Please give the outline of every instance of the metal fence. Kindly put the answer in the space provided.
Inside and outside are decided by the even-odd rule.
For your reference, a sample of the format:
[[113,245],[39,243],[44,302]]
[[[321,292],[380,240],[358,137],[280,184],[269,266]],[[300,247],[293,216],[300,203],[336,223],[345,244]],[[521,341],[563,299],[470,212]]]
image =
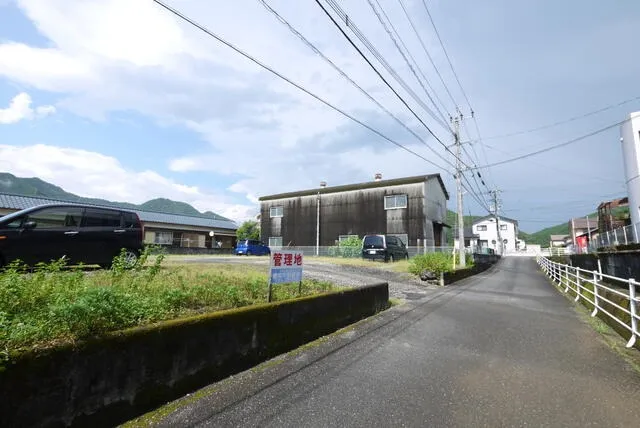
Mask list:
[[597,243],[596,247],[612,247],[620,245],[626,245],[634,243],[640,243],[639,236],[640,230],[640,223],[637,223],[629,225],[611,231],[600,233],[597,239],[596,238]]
[[[631,333],[631,335],[626,345],[628,347],[633,347],[640,333],[638,327],[639,316],[638,315],[638,304],[640,300],[636,295],[636,288],[637,282],[632,278],[626,279],[603,274],[598,271],[589,271],[576,267],[554,262],[543,256],[537,256],[537,262],[548,277],[564,289],[565,294],[571,290],[576,294],[575,301],[583,299],[591,304],[594,308],[590,316],[595,317],[600,311]],[[621,319],[603,307],[604,303],[621,311],[628,316],[628,321]],[[606,297],[605,292],[610,295],[620,296],[628,304],[628,309]],[[605,280],[608,285],[604,285]],[[585,285],[590,285],[592,289]]]

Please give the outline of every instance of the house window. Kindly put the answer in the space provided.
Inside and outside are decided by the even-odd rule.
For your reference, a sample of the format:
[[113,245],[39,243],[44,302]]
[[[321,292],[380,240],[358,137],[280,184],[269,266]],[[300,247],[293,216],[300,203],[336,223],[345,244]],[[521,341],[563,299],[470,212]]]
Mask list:
[[282,247],[282,237],[270,237],[269,240],[269,247],[273,248],[277,248]]
[[275,206],[270,208],[270,217],[272,218],[279,217],[283,217],[283,206]]
[[508,230],[508,226],[505,224],[501,224],[500,226],[500,230],[504,231]]
[[157,232],[155,233],[154,242],[155,244],[164,245],[171,245],[173,242],[173,233],[171,232]]
[[487,231],[487,225],[478,225],[477,227],[477,231]]
[[353,238],[359,238],[359,236],[357,235],[339,235],[339,242],[340,242]]
[[384,206],[385,210],[394,209],[398,209],[407,208],[407,195],[391,195],[389,196],[385,196],[384,202]]
[[408,244],[408,235],[406,234],[387,234],[387,236],[393,236],[399,239],[406,247]]

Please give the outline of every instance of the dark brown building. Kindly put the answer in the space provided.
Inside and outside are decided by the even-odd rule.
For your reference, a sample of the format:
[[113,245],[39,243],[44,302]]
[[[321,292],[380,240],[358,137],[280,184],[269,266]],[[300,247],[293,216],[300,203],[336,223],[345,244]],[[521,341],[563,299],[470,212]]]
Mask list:
[[261,238],[271,246],[315,246],[319,230],[319,246],[331,246],[340,240],[355,235],[362,237],[367,234],[388,234],[397,236],[410,246],[440,246],[446,242],[443,231],[446,214],[446,204],[449,196],[440,175],[434,174],[387,180],[382,180],[378,173],[375,181],[356,184],[330,187],[322,186],[315,189],[260,197],[261,211]]

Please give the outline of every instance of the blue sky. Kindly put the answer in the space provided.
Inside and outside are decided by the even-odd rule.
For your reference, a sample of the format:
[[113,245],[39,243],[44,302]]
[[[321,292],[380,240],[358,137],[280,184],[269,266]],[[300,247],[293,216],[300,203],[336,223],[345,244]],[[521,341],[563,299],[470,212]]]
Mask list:
[[[440,171],[451,194],[455,193],[452,175],[409,155],[298,91],[175,18],[149,0],[0,0],[0,169],[21,176],[38,176],[79,195],[140,202],[156,197],[169,197],[240,220],[257,213],[257,196],[314,187],[323,179],[333,185],[371,180],[376,171],[389,178]],[[468,150],[477,164],[492,163],[570,139],[625,119],[630,112],[640,110],[638,100],[561,126],[506,138],[490,138],[548,124],[640,96],[640,63],[635,55],[640,16],[640,2],[629,0],[610,2],[591,0],[516,2],[504,0],[446,2],[426,1],[475,112],[485,146],[477,142],[475,126],[471,120],[464,122],[474,142]],[[618,128],[563,148],[483,172],[487,184],[502,190],[504,215],[519,220],[522,229],[530,232],[595,210],[599,202],[625,193]],[[255,0],[213,3],[202,0],[170,0],[166,1],[306,87],[403,144],[442,165],[428,149],[390,119],[289,32]],[[297,2],[274,0],[268,2],[359,83],[426,140],[434,150],[451,160],[344,40],[313,1]],[[403,0],[456,103],[450,100],[403,14],[398,0],[379,0],[449,113],[458,105],[467,116],[468,108],[430,25],[421,0]],[[347,13],[417,94],[421,90],[366,0],[339,2]],[[411,100],[411,104],[441,139],[449,144],[452,137]],[[484,214],[484,210],[467,194],[465,213]]]

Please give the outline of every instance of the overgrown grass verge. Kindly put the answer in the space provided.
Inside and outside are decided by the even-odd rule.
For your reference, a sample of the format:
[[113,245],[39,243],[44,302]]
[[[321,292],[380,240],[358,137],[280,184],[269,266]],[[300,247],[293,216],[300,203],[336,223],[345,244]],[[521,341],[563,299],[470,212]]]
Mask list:
[[[247,306],[266,302],[267,288],[267,275],[264,269],[224,264],[189,266],[163,266],[163,256],[156,256],[151,264],[144,253],[139,262],[129,270],[117,257],[111,270],[87,271],[81,268],[66,268],[63,260],[37,266],[34,270],[28,271],[24,265],[14,263],[0,273],[0,364],[14,354],[25,350],[47,348],[122,329],[197,314]],[[301,296],[327,292],[335,289],[331,283],[312,280],[303,280]],[[273,300],[279,301],[298,297],[298,284],[280,284],[273,287]]]
[[[450,253],[432,253],[417,255],[409,260],[408,267],[408,272],[418,276],[425,270],[430,271],[436,274],[454,272],[457,268],[454,268],[454,256]],[[472,256],[466,256],[466,269],[470,268],[474,265]]]

